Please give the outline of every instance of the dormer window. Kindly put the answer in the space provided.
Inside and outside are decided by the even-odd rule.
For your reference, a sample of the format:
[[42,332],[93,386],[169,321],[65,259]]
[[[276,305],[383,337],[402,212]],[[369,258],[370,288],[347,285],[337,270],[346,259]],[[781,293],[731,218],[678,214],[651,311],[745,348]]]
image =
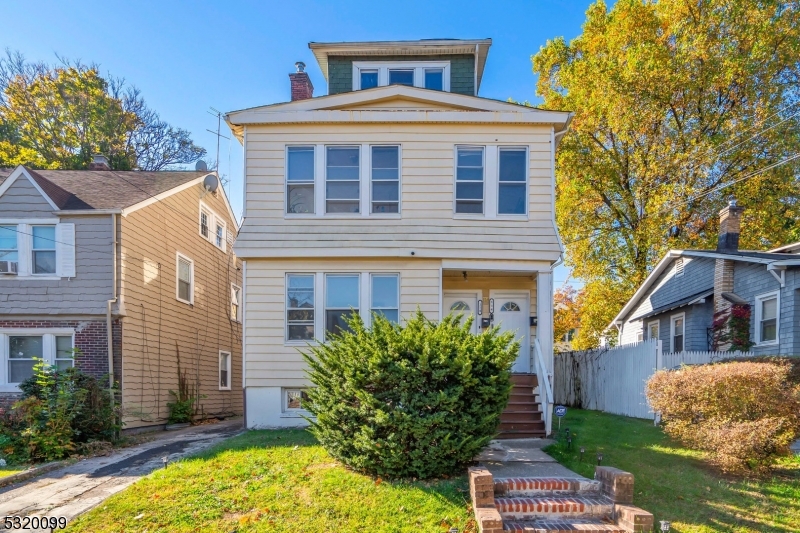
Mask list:
[[354,90],[361,90],[390,85],[403,85],[442,91],[450,91],[450,61],[431,61],[429,62],[353,62],[353,84]]

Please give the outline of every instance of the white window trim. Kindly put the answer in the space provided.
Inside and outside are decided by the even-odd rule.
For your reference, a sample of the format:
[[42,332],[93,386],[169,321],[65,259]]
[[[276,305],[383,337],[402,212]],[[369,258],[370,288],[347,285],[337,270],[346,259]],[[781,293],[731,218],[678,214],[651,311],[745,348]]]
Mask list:
[[56,336],[70,336],[72,339],[72,347],[75,348],[75,330],[67,328],[5,328],[0,330],[0,392],[20,392],[19,384],[9,383],[7,381],[8,377],[9,343],[9,336],[43,336],[43,357],[46,362],[51,365],[55,365],[56,353]]
[[[320,324],[320,315],[318,303],[318,298],[320,282],[318,273],[305,271],[292,271],[285,273],[284,278],[283,304],[284,342],[284,346],[305,346],[309,344],[315,345],[318,344],[317,340]],[[288,305],[288,280],[290,276],[311,276],[313,279],[314,292],[313,297],[314,323],[314,337],[309,340],[291,340],[288,338],[289,334]]]
[[58,243],[54,241],[54,248],[56,252],[56,273],[38,274],[33,274],[33,243],[32,226],[56,226],[56,241],[58,237],[58,226],[61,220],[57,218],[35,218],[31,219],[0,219],[0,225],[9,226],[17,226],[17,239],[18,271],[17,275],[0,275],[1,280],[29,280],[48,281],[61,280],[63,276],[59,276],[61,258],[59,254]]
[[[481,145],[457,144],[453,146],[452,211],[452,219],[481,220],[490,219],[503,220],[526,221],[530,219],[530,145],[488,144]],[[484,152],[484,212],[480,214],[456,213],[456,193],[458,158],[458,148],[482,148]],[[526,154],[525,179],[526,189],[525,214],[499,214],[499,152],[503,149],[524,149]]]
[[[346,272],[324,272],[322,275],[324,282],[321,311],[322,311],[323,327],[320,331],[323,342],[327,342],[327,301],[326,297],[327,293],[328,278],[331,276],[336,277],[349,277],[356,276],[358,279],[358,285],[359,289],[358,300],[359,306],[357,312],[368,327],[369,322],[364,313],[365,298],[370,292],[368,286],[366,292],[364,285],[369,283],[369,276],[364,276],[362,272],[344,271]],[[331,308],[334,309],[341,309],[339,308]]]
[[218,385],[221,380],[221,368],[219,368],[219,358],[221,358],[223,353],[227,355],[227,386],[225,387],[219,384],[219,390],[231,390],[232,374],[232,352],[225,350],[220,350],[218,358]]
[[301,408],[292,408],[288,407],[288,392],[304,392],[308,389],[304,387],[288,387],[281,389],[282,393],[282,413],[286,416],[300,416],[308,413],[305,409]]
[[[305,144],[287,144],[284,149],[284,170],[283,203],[284,219],[310,219],[314,218],[359,219],[365,218],[398,219],[402,218],[403,200],[403,143],[363,143],[341,142],[343,143]],[[355,147],[359,147],[359,213],[326,213],[326,191],[327,147]],[[394,146],[398,147],[399,196],[398,213],[371,213],[372,186],[371,181],[371,151],[373,146]],[[314,147],[314,213],[288,213],[288,196],[287,192],[288,174],[288,151],[289,147]]]
[[371,325],[372,321],[372,315],[373,309],[381,310],[384,309],[394,309],[396,308],[381,307],[375,308],[372,306],[373,280],[374,277],[389,277],[394,276],[397,280],[397,295],[396,302],[397,300],[398,322],[400,319],[400,298],[401,276],[400,272],[370,272],[368,276],[369,282],[368,292],[369,316],[365,321],[366,325]]
[[242,322],[242,300],[243,296],[241,287],[233,283],[231,285],[231,306],[234,302],[234,298],[235,292],[237,289],[239,297],[237,302],[237,312],[236,316],[231,316],[230,319],[235,322],[240,323]]
[[637,332],[637,337],[636,341],[638,342],[642,342],[645,340],[644,337],[644,332],[645,331],[641,330]]
[[443,69],[443,92],[450,92],[450,61],[416,61],[412,62],[402,61],[359,61],[353,62],[352,71],[352,82],[353,90],[361,90],[361,83],[360,70],[378,70],[378,87],[387,86],[389,78],[389,70],[399,69],[404,70],[414,70],[414,86],[420,88],[424,88],[424,71],[427,69]]
[[[653,340],[650,336],[650,331],[651,331],[650,327],[654,324],[657,326],[658,332],[656,339],[660,338],[660,320],[654,320],[647,323],[647,332],[648,336],[647,340]],[[684,335],[685,333],[685,321],[684,323]]]
[[[206,204],[200,200],[199,204],[198,219],[198,235],[204,240],[208,241],[216,248],[224,252],[227,250],[227,224],[224,218],[221,217]],[[208,223],[208,237],[203,235],[201,229],[201,218],[204,211],[209,218]],[[219,223],[223,228],[223,233],[221,246],[217,246],[216,241],[216,228]]]
[[[780,334],[780,322],[781,312],[780,291],[777,290],[755,296],[755,346],[770,346],[779,344]],[[761,335],[762,305],[762,301],[776,298],[776,336],[775,340],[769,341],[760,341]]]
[[678,318],[683,320],[683,348],[682,352],[686,352],[686,326],[685,313],[678,313],[680,314],[670,315],[670,353],[675,353],[674,347],[675,327],[675,322]]
[[[179,252],[176,252],[176,299],[181,302],[191,305],[194,305],[195,279],[194,268],[194,261],[187,256]],[[190,263],[190,275],[191,279],[190,288],[190,299],[186,300],[182,299],[179,294],[180,284],[180,260],[182,259]]]

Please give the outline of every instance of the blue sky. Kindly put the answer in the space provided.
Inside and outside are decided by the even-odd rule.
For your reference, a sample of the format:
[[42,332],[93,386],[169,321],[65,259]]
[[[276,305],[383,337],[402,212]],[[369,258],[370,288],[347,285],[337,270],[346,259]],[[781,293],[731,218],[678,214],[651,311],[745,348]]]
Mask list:
[[[387,2],[378,0],[221,2],[160,1],[120,2],[115,1],[43,2],[3,2],[3,19],[15,21],[0,32],[0,48],[18,50],[31,60],[55,61],[55,54],[100,65],[102,72],[121,77],[140,88],[148,104],[174,125],[190,130],[194,139],[215,157],[216,137],[205,130],[216,130],[216,118],[207,113],[209,107],[227,111],[289,100],[289,75],[296,61],[305,61],[317,95],[327,94],[324,78],[307,46],[308,42],[417,39],[424,38],[493,38],[479,95],[492,98],[537,101],[530,58],[547,40],[561,35],[570,40],[579,34],[589,0],[470,1],[409,0]],[[242,204],[242,150],[237,141],[220,140],[220,171],[230,177],[229,196],[238,215]],[[568,272],[563,267],[556,270],[556,287],[567,278]]]

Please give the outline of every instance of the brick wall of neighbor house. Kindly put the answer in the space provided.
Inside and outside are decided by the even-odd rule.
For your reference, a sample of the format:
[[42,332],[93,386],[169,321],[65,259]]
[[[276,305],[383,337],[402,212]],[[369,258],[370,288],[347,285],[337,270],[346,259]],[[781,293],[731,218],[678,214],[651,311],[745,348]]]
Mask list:
[[796,344],[798,316],[795,301],[800,296],[797,289],[800,279],[796,270],[790,269],[786,271],[786,280],[785,287],[781,288],[779,283],[766,269],[766,265],[760,264],[737,262],[733,293],[748,301],[752,305],[751,332],[751,340],[756,341],[755,315],[755,296],[779,290],[780,297],[779,345],[763,346],[752,346],[751,351],[758,355],[778,354],[789,355],[800,354],[800,345]]
[[413,56],[328,56],[328,95],[353,91],[352,76],[352,62],[357,61],[397,61],[401,62],[428,61],[451,61],[450,72],[451,77],[450,86],[451,92],[473,96],[475,95],[475,57],[469,53],[461,55],[435,55]]
[[[84,373],[99,378],[107,376],[108,372],[108,359],[106,325],[106,320],[43,320],[30,318],[18,320],[0,320],[0,328],[62,329],[71,329],[75,331],[74,341],[75,345],[80,351],[75,357],[75,366]],[[122,325],[119,319],[112,322],[112,334],[114,358],[115,380],[119,381],[121,376],[122,362],[121,352],[122,332]],[[1,393],[0,398],[0,406],[6,404],[9,399],[16,399],[20,395],[16,393]]]

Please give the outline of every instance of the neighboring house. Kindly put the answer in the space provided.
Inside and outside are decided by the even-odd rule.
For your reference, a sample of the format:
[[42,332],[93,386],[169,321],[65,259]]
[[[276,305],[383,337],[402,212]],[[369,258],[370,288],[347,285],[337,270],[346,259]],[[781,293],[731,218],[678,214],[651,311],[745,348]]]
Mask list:
[[99,378],[113,371],[113,379],[120,384],[126,429],[165,423],[170,390],[177,390],[177,349],[191,385],[199,389],[198,408],[207,415],[241,414],[241,303],[242,275],[232,248],[238,225],[215,175],[204,172],[111,172],[101,156],[89,171],[60,170],[0,169],[0,395],[6,405],[19,396],[18,384],[31,375],[35,357],[64,368],[72,365]]
[[749,305],[751,313],[751,341],[755,344],[750,350],[755,354],[800,354],[800,254],[800,243],[783,247],[767,252],[738,250],[742,208],[733,203],[720,212],[720,233],[717,250],[671,250],[660,262],[610,325],[618,328],[620,345],[660,338],[664,352],[713,350],[712,327],[715,312],[729,310],[732,305]]
[[[244,260],[245,282],[244,356],[247,427],[302,426],[300,400],[308,382],[300,351],[343,327],[343,318],[354,308],[368,324],[374,312],[400,321],[418,308],[432,320],[454,312],[477,315],[472,331],[494,325],[517,332],[523,345],[513,369],[515,373],[552,372],[552,267],[563,251],[554,221],[554,151],[571,118],[571,113],[548,111],[478,97],[490,40],[424,40],[403,42],[309,44],[329,85],[329,95],[312,99],[313,88],[301,62],[290,76],[292,102],[230,112],[225,119],[245,149],[244,221],[236,245],[236,254]],[[540,344],[542,357],[531,356]]]

